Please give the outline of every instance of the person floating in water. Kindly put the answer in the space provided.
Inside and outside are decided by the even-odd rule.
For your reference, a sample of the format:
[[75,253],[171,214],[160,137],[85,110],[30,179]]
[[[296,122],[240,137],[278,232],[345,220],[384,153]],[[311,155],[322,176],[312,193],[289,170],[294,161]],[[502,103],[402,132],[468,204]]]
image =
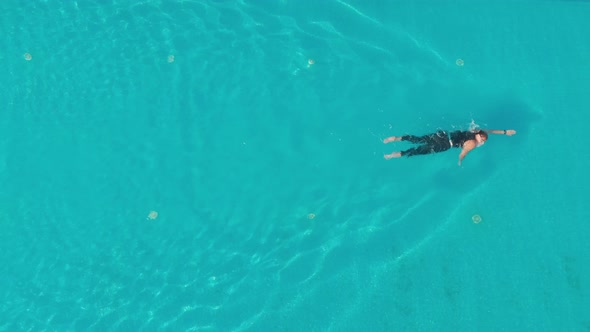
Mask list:
[[461,165],[462,161],[470,151],[484,144],[488,138],[488,133],[493,134],[498,134],[511,136],[517,133],[515,130],[484,130],[477,129],[468,131],[456,131],[448,133],[447,131],[440,130],[432,134],[421,136],[408,135],[400,136],[392,136],[383,140],[383,144],[395,141],[407,141],[413,143],[422,145],[407,150],[384,155],[384,159],[398,158],[404,156],[408,157],[416,155],[422,155],[442,152],[453,148],[462,148],[459,158],[458,164]]

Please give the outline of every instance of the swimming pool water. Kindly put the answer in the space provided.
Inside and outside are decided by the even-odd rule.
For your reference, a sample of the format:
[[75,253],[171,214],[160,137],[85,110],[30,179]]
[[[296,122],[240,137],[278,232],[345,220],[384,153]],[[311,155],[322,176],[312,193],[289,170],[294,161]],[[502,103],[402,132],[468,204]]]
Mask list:
[[[444,2],[385,3],[378,1],[228,1],[62,2],[50,0],[26,3],[2,1],[0,56],[2,62],[0,190],[0,331],[356,331],[589,330],[585,310],[590,304],[587,231],[588,154],[584,153],[590,70],[588,45],[590,6],[586,1]],[[467,129],[472,120],[485,128],[518,130],[516,136],[494,136],[457,166],[458,151],[386,161],[383,154],[408,147],[399,142],[384,145],[381,140],[390,135],[423,134],[440,129]],[[476,225],[471,220],[476,213],[483,219]]]

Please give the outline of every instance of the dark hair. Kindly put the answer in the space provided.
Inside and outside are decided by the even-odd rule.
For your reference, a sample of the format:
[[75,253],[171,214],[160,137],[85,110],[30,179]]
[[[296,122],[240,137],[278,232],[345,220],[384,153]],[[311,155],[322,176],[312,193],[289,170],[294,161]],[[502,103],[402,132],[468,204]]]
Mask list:
[[486,140],[488,139],[488,133],[483,130],[478,130],[474,133],[476,134],[480,134],[480,136]]

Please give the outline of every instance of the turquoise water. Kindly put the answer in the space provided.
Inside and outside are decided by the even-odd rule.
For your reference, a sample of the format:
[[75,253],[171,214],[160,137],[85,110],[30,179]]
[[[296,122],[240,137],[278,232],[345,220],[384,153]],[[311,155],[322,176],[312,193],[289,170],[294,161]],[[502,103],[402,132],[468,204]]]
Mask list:
[[[1,82],[0,143],[0,331],[439,331],[590,330],[590,280],[587,201],[589,184],[586,124],[589,118],[590,58],[590,3],[584,1],[448,2],[317,1],[146,1],[135,5],[117,1],[8,1],[1,2],[0,39]],[[455,128],[466,129],[473,119],[484,128],[518,130],[516,136],[494,136],[457,166],[458,151],[386,161],[383,154],[406,148],[405,143],[381,143],[386,136]],[[470,220],[475,213],[484,219],[477,225]]]

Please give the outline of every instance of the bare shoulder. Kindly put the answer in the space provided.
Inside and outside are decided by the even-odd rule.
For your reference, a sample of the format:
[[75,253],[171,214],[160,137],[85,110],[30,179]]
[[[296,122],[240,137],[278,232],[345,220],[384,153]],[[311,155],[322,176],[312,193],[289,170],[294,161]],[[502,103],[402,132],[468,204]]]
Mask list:
[[464,142],[463,147],[464,150],[470,150],[474,149],[477,145],[476,141],[474,140],[468,140]]

